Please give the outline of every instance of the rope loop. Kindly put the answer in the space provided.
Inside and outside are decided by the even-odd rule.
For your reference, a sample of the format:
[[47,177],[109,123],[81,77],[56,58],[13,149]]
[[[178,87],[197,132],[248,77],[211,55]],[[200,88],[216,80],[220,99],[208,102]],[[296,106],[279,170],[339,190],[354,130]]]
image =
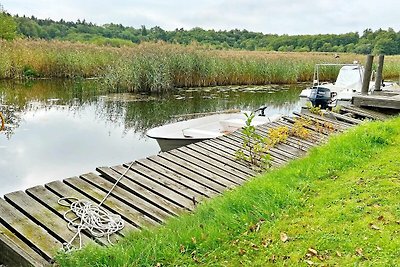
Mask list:
[[84,230],[89,232],[92,237],[99,238],[106,236],[109,243],[112,244],[110,237],[113,234],[124,228],[124,222],[120,215],[109,213],[106,209],[102,207],[103,204],[120,181],[127,173],[135,162],[133,160],[126,169],[115,182],[112,187],[107,193],[99,204],[94,204],[85,200],[80,200],[75,197],[63,197],[57,200],[59,205],[69,207],[69,210],[64,213],[63,217],[68,223],[67,228],[77,233],[72,237],[70,241],[63,244],[63,248],[67,253],[73,250],[72,242],[79,236],[79,251],[82,247],[82,238],[81,231]]
[[[100,206],[85,200],[78,200],[77,198],[67,197],[58,199],[58,203],[63,206],[68,206],[71,208],[64,213],[64,218],[68,223],[68,228],[76,233],[70,241],[63,246],[65,251],[72,251],[72,242],[79,236],[80,244],[79,249],[82,249],[82,244],[81,231],[84,230],[89,232],[91,236],[96,238],[107,237],[108,241],[111,245],[110,236],[124,228],[124,222],[119,215],[112,214]],[[64,203],[67,201],[72,201],[72,204]]]

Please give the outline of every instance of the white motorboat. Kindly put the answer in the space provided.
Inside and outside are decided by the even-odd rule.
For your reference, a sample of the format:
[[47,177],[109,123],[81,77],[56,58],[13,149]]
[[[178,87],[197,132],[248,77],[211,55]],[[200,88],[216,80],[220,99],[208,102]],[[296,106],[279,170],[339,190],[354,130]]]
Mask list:
[[[305,89],[300,93],[300,97],[305,97],[310,98],[312,91],[316,89],[323,88],[329,90],[333,96],[333,100],[343,101],[347,101],[351,100],[353,96],[361,93],[362,86],[364,74],[364,67],[357,63],[352,64],[316,64],[314,70],[314,74],[313,83],[312,87]],[[339,73],[335,82],[333,83],[321,82],[319,77],[321,68],[330,66],[334,67],[341,66]],[[395,83],[382,82],[382,88],[386,89],[390,89]],[[373,92],[375,86],[374,82],[370,82],[369,92]]]
[[[240,111],[242,112],[230,113],[222,113],[210,115],[203,117],[173,123],[154,128],[147,131],[147,136],[151,138],[156,139],[160,147],[163,152],[186,145],[197,142],[225,135],[234,131],[246,125],[246,120],[247,118],[245,114],[249,114],[252,112]],[[282,115],[264,116],[256,115],[252,121],[252,125],[256,126],[278,120]]]

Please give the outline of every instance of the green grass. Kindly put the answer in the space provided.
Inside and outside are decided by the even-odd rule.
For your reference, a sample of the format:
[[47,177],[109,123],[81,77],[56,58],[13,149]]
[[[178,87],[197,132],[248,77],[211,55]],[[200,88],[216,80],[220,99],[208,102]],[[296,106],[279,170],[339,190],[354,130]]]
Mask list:
[[[242,186],[201,204],[194,213],[182,215],[167,222],[164,226],[135,233],[116,245],[108,247],[89,246],[82,250],[71,254],[59,254],[57,259],[61,266],[158,266],[242,266],[262,266],[275,264],[279,266],[305,266],[312,264],[327,266],[395,266],[400,264],[400,242],[399,233],[400,207],[398,197],[400,190],[400,117],[386,122],[374,122],[365,124],[339,136],[332,137],[327,145],[312,150],[307,157],[292,162],[286,167],[263,174]],[[309,249],[317,250],[317,255],[307,255]],[[281,235],[289,237],[286,242],[282,242]]]

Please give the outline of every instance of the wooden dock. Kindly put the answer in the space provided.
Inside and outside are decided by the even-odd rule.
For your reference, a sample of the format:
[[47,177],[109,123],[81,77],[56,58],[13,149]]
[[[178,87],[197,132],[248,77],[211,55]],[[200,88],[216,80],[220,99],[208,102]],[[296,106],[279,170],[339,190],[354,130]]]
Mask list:
[[392,113],[397,113],[400,109],[400,90],[392,90],[390,91],[386,90],[380,91],[376,91],[369,95],[357,95],[352,98],[352,102],[355,106],[365,108],[384,109],[388,111],[392,111]]
[[[95,172],[48,183],[21,191],[9,193],[0,199],[0,265],[13,266],[46,266],[51,264],[57,251],[74,236],[74,232],[69,230],[63,214],[69,208],[58,204],[59,198],[70,196],[88,200],[98,204],[121,175],[125,174],[103,205],[107,210],[121,216],[125,224],[124,228],[112,237],[112,241],[116,242],[130,231],[135,231],[147,226],[161,224],[169,218],[194,209],[198,203],[205,199],[221,194],[226,190],[242,185],[257,173],[245,163],[235,159],[235,152],[240,148],[242,141],[242,133],[238,131],[226,136],[193,144],[133,162],[110,167],[98,167]],[[271,128],[282,126],[292,129],[296,118],[302,117],[321,124],[328,123],[333,126],[330,131],[325,131],[314,125],[307,126],[311,133],[307,141],[291,135],[284,144],[283,142],[270,150],[272,166],[278,167],[306,154],[309,149],[325,141],[332,132],[341,132],[362,121],[358,119],[338,114],[322,117],[309,113],[301,114],[295,113],[295,117],[286,117],[279,121],[257,127],[258,133],[265,136]],[[83,245],[94,243],[101,245],[109,244],[105,238],[93,238],[84,230],[82,237]],[[79,246],[77,239],[73,245]]]

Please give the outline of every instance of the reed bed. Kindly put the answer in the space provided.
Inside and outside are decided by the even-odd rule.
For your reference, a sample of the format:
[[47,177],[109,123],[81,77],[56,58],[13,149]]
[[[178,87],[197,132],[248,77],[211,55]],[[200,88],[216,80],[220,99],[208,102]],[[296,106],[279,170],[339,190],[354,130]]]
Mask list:
[[[282,84],[311,81],[315,63],[333,62],[346,63],[357,60],[363,63],[364,55],[348,54],[340,54],[340,59],[334,59],[333,53],[318,53],[242,51],[232,51],[210,50],[197,45],[184,46],[164,43],[145,43],[131,47],[124,47],[118,48],[60,41],[52,41],[21,39],[10,42],[0,40],[0,79],[53,78],[100,78],[107,89],[114,92],[147,91],[161,91],[176,87],[188,87],[230,85],[247,85]],[[385,63],[384,74],[385,78],[398,79],[400,75],[400,56],[388,56]],[[322,73],[323,79],[330,80],[335,79],[338,70],[327,70]]]

